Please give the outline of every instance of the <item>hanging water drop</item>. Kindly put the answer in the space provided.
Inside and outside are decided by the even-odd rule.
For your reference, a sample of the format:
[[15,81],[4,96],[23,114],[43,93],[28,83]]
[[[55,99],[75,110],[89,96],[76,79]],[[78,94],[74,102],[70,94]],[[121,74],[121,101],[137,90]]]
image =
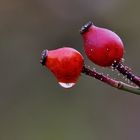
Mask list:
[[69,88],[73,87],[76,83],[67,83],[59,82],[59,85],[63,87],[64,88]]

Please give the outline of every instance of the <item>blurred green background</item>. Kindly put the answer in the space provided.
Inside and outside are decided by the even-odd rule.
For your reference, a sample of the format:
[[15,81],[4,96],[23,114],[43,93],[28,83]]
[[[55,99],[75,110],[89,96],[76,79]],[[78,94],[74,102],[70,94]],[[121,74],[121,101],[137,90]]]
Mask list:
[[[140,140],[140,98],[139,96],[120,91],[104,84],[90,77],[83,75],[80,78],[76,86],[68,90],[60,87],[57,83],[55,78],[50,71],[41,66],[39,62],[40,54],[43,49],[53,49],[61,47],[65,45],[73,47],[81,52],[86,57],[83,50],[81,37],[79,33],[79,30],[83,24],[90,20],[94,22],[95,25],[108,28],[120,35],[124,42],[126,51],[125,55],[126,63],[138,74],[140,74],[140,59],[139,55],[140,49],[140,14],[140,1],[136,0],[53,0],[0,0],[0,60],[1,64],[0,71],[0,83],[1,87],[0,96],[0,140]],[[108,74],[112,74],[111,70],[107,70]],[[90,62],[86,60],[89,65],[94,66]],[[101,72],[106,70],[99,68]],[[117,73],[112,76],[116,77]]]

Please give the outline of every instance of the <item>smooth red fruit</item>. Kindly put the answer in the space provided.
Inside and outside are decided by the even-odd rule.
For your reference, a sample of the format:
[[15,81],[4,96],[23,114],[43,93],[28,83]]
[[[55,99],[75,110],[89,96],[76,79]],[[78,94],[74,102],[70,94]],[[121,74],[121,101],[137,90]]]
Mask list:
[[97,27],[91,22],[89,22],[83,26],[80,31],[81,34],[83,38],[84,44],[84,46],[85,52],[89,59],[96,64],[100,66],[107,67],[105,66],[110,66],[114,63],[112,62],[118,62],[122,59],[124,52],[124,46],[121,40],[117,34],[109,30],[104,28]]
[[77,80],[80,75],[81,72],[83,67],[83,63],[84,63],[82,55],[76,50],[72,48],[67,47],[63,47],[55,50],[49,50],[51,51],[46,50],[42,52],[42,54],[41,63],[51,70],[51,71],[55,76],[57,79],[59,83],[67,83],[65,84],[72,83],[76,83]]

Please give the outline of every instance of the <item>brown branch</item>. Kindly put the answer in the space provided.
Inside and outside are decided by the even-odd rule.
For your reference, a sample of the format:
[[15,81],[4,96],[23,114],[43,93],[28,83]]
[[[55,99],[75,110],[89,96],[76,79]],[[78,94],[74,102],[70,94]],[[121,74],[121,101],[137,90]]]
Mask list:
[[125,76],[131,81],[136,84],[136,85],[140,87],[140,77],[137,76],[132,73],[129,67],[125,66],[121,63],[119,63],[115,62],[116,63],[113,63],[112,67],[113,65],[114,69],[116,69]]
[[132,86],[131,86],[120,81],[119,81],[112,79],[111,78],[99,73],[94,70],[90,70],[88,67],[87,69],[84,65],[82,72],[83,73],[87,75],[95,78],[113,87],[118,89],[130,92],[134,94],[140,95],[140,88]]

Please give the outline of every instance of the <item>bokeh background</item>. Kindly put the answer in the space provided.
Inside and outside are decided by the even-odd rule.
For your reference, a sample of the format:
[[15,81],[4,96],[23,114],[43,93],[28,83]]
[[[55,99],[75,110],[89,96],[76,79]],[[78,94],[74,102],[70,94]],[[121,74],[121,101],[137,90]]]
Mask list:
[[[140,74],[140,59],[139,55],[140,49],[140,7],[140,1],[136,0],[51,0],[0,0],[0,86],[0,140],[140,140],[140,98],[139,96],[120,91],[102,83],[90,77],[83,75],[80,78],[76,86],[68,90],[60,87],[52,73],[39,64],[40,54],[43,49],[53,49],[61,47],[65,45],[71,46],[79,51],[85,56],[86,62],[88,64],[92,67],[96,67],[87,60],[83,50],[81,37],[79,33],[79,30],[83,24],[90,20],[92,20],[96,25],[108,28],[120,35],[124,42],[126,51],[125,56],[126,63],[134,70],[136,74]],[[117,73],[113,74],[111,70],[106,71],[106,70],[97,67],[101,72],[104,71],[116,77]]]

